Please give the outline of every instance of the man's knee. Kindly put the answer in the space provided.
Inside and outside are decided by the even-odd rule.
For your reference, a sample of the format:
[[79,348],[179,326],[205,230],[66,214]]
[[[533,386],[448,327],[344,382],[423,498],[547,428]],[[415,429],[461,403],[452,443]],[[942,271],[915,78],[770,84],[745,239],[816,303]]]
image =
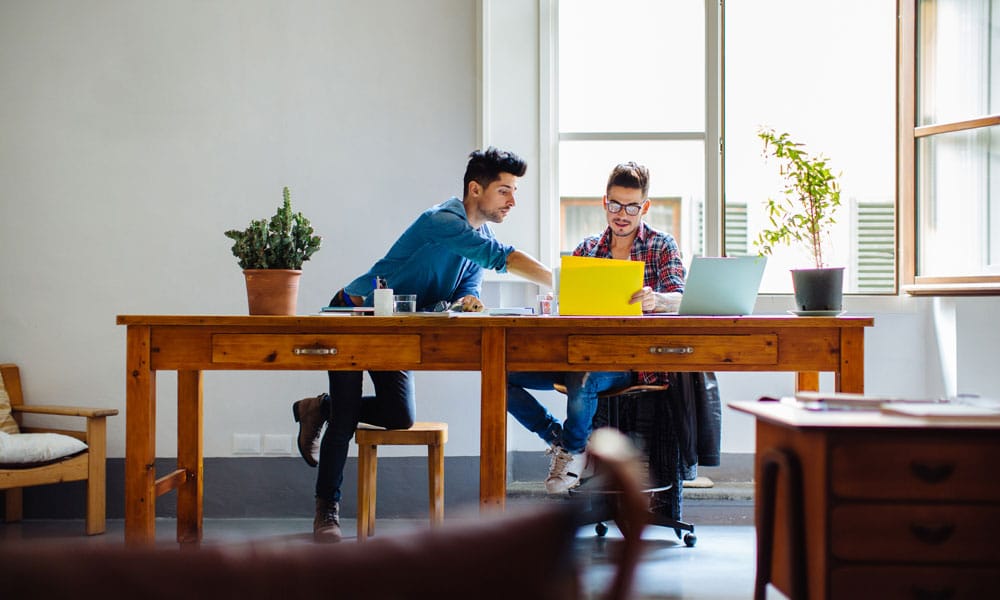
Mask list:
[[400,415],[389,420],[389,422],[383,425],[388,429],[410,429],[414,424],[414,419],[412,415]]

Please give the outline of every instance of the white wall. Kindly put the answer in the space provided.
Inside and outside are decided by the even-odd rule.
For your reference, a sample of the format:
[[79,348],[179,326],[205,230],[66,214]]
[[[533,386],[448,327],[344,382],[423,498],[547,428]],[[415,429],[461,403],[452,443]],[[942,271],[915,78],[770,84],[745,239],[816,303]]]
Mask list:
[[[306,314],[325,304],[333,292],[377,258],[422,209],[460,192],[465,162],[476,144],[476,5],[468,0],[267,1],[263,0],[140,2],[116,0],[0,2],[0,282],[0,360],[21,363],[29,396],[43,403],[92,403],[124,409],[124,329],[114,324],[121,313],[246,313],[243,278],[222,232],[272,214],[281,201],[282,185],[291,187],[294,208],[302,211],[325,238],[324,246],[304,270],[298,310]],[[205,375],[206,456],[228,455],[232,432],[293,433],[290,400],[325,390],[324,372],[259,374],[210,372]],[[468,411],[450,400],[465,388],[460,381],[444,378],[433,394],[423,385],[421,414],[460,422]],[[172,424],[175,375],[159,375],[159,419]],[[112,420],[109,455],[124,455],[123,416]],[[160,427],[157,454],[171,456],[175,442],[169,427]]]
[[[90,404],[120,408],[123,414],[110,422],[109,455],[124,456],[124,329],[115,325],[116,314],[245,314],[243,279],[222,231],[274,213],[283,185],[291,187],[294,207],[307,215],[325,238],[323,249],[305,266],[298,312],[308,314],[326,302],[333,291],[378,257],[420,210],[460,191],[466,154],[478,145],[476,3],[469,0],[266,1],[256,0],[155,2],[43,0],[0,3],[0,320],[0,361],[21,364],[28,397],[39,403]],[[866,332],[868,391],[888,394],[937,395],[954,390],[995,395],[1000,379],[990,360],[1000,345],[993,322],[1000,300],[851,299],[850,311],[876,315],[876,327]],[[205,456],[229,456],[233,433],[294,433],[289,402],[326,389],[322,372],[205,373]],[[506,145],[535,161],[538,139],[536,46],[526,45],[538,28],[523,1],[491,5],[515,7],[521,17],[494,15],[513,34],[504,40],[528,52],[493,79],[504,83],[508,100],[492,102],[490,142]],[[478,377],[475,373],[417,373],[418,418],[450,422],[449,455],[478,455]],[[724,402],[790,393],[794,380],[791,374],[719,374]],[[539,228],[537,174],[524,179],[519,206],[502,231],[534,251]],[[158,456],[174,455],[175,375],[160,373]],[[752,452],[754,431],[750,419],[727,412],[724,418],[724,452]],[[486,285],[486,296],[498,300],[529,296],[534,290],[502,278]],[[542,443],[511,422],[510,449],[540,449]],[[758,312],[785,312],[790,300],[761,298]],[[553,394],[547,398],[556,413],[563,401]]]

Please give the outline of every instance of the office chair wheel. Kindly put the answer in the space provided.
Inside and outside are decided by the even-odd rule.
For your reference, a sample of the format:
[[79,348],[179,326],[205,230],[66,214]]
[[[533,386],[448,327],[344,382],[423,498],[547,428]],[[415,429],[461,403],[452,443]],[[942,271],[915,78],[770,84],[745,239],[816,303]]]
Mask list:
[[683,536],[683,541],[686,547],[694,547],[697,541],[697,536],[692,533],[688,533]]
[[602,522],[598,522],[595,526],[595,531],[598,537],[603,537],[608,533],[608,528],[606,524]]

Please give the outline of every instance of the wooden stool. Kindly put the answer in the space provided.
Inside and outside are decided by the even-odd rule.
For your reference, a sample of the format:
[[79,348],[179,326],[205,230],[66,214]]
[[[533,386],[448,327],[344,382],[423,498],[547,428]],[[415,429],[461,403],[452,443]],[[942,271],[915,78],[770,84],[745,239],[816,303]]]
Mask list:
[[355,433],[355,440],[359,447],[357,540],[362,543],[369,536],[374,534],[375,526],[377,467],[377,448],[381,445],[427,445],[428,452],[430,523],[434,525],[442,523],[444,514],[444,445],[447,440],[447,424],[438,422],[416,422],[410,429],[390,430],[358,428]]

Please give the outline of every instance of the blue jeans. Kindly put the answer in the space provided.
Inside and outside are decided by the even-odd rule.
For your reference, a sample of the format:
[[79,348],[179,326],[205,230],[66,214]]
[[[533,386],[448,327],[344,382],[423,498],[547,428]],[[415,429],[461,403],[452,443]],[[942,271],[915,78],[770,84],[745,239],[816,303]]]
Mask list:
[[405,429],[412,426],[415,416],[414,388],[411,373],[407,371],[368,371],[375,388],[375,396],[362,396],[363,371],[329,371],[330,397],[327,428],[322,438],[315,493],[317,498],[340,502],[344,467],[348,456],[349,444],[360,421],[390,429]]
[[[598,405],[597,393],[618,387],[624,387],[632,382],[632,372],[510,372],[507,376],[507,410],[520,423],[529,430],[535,433],[548,444],[557,444],[570,453],[578,454],[584,450],[591,431],[592,421]],[[564,424],[560,424],[527,390],[551,390],[557,382],[567,387],[567,416]]]

